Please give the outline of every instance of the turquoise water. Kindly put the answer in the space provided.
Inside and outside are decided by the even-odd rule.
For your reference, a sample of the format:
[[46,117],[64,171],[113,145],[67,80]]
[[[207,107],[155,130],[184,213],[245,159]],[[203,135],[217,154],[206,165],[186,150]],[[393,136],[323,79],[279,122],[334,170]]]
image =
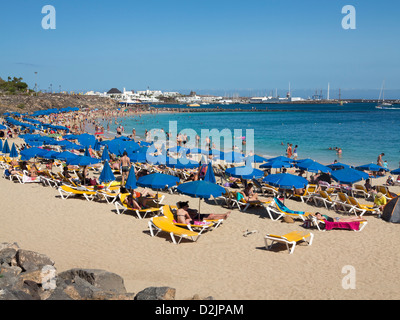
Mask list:
[[[193,129],[201,136],[201,129],[230,129],[233,135],[233,129],[242,129],[243,135],[246,135],[246,129],[254,129],[254,150],[256,154],[272,157],[285,154],[286,146],[288,142],[298,146],[298,159],[311,158],[325,164],[331,163],[336,159],[341,162],[356,165],[375,163],[379,154],[385,152],[383,160],[387,160],[390,169],[399,168],[400,152],[400,110],[380,110],[375,108],[375,104],[359,104],[333,105],[268,105],[268,110],[283,110],[275,112],[251,112],[252,107],[265,111],[266,105],[237,105],[219,106],[225,112],[162,114],[144,115],[128,119],[120,119],[125,128],[125,133],[130,134],[135,127],[138,136],[143,137],[146,129],[161,128],[168,132],[169,121],[177,121],[178,132],[187,128]],[[342,149],[342,155],[340,159],[334,150],[329,150],[329,147],[333,148],[337,147]],[[233,112],[238,107],[249,112]],[[113,125],[110,130],[115,132],[116,125]],[[210,105],[206,108],[217,107]]]

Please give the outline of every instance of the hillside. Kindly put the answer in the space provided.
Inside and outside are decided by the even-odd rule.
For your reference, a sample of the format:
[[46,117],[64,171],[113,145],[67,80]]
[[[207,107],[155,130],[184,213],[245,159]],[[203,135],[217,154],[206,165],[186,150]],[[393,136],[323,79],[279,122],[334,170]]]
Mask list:
[[111,99],[97,96],[71,95],[67,94],[58,94],[40,93],[36,96],[32,94],[28,94],[15,94],[14,95],[6,94],[0,95],[0,114],[7,112],[11,112],[15,111],[23,113],[52,108],[77,107],[94,107],[109,108],[116,107],[117,105],[116,101]]

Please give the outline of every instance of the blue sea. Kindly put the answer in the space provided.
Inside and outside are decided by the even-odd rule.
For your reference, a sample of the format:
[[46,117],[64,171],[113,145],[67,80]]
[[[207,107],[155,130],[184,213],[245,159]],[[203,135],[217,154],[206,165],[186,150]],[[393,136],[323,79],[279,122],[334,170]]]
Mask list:
[[[376,163],[379,153],[386,153],[382,160],[387,160],[389,169],[399,168],[400,154],[400,110],[381,110],[375,108],[376,104],[366,103],[349,103],[342,106],[333,104],[263,105],[240,104],[234,105],[208,105],[202,107],[211,108],[221,108],[223,112],[200,112],[169,114],[165,113],[151,114],[119,119],[124,127],[127,135],[131,134],[133,128],[135,128],[137,136],[144,137],[145,129],[150,130],[155,128],[169,130],[169,121],[177,121],[177,133],[185,129],[193,129],[201,136],[201,129],[215,129],[219,130],[228,129],[234,134],[234,129],[242,129],[242,135],[246,137],[246,129],[254,129],[254,152],[260,156],[273,157],[285,154],[287,142],[298,146],[298,159],[310,158],[325,164],[332,163],[335,159],[341,162],[353,165]],[[180,108],[187,106],[171,105],[153,106],[160,109],[169,107]],[[334,152],[335,147],[343,149],[341,158]],[[276,112],[255,112],[251,109],[264,110],[267,108]],[[109,130],[115,132],[117,126],[113,124]],[[235,140],[240,147],[241,140]],[[241,112],[233,111],[240,108]]]

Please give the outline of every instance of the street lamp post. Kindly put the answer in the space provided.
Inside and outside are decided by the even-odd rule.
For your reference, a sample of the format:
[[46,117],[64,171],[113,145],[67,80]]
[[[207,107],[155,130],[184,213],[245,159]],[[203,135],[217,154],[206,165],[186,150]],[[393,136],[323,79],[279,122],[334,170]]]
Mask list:
[[37,94],[38,89],[37,91],[38,88],[37,87],[37,76],[38,72],[34,72],[35,76],[35,85],[34,90]]

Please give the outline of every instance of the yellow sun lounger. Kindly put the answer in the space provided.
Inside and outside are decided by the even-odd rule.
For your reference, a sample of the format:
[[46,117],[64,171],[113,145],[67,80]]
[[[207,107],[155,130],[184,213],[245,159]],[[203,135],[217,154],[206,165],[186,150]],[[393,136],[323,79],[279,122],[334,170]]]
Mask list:
[[[267,250],[270,250],[272,246],[275,242],[278,242],[286,244],[289,254],[293,254],[296,244],[301,241],[305,241],[308,245],[311,245],[314,237],[314,234],[309,232],[304,232],[294,231],[289,233],[282,236],[277,235],[267,234],[264,239],[265,241],[265,245]],[[268,244],[268,240],[272,240],[271,244]],[[309,241],[305,240],[310,237]]]
[[86,200],[91,201],[93,200],[96,195],[96,191],[79,190],[66,185],[61,185],[58,189],[62,199],[66,199],[70,197],[71,195],[80,196],[84,196]]
[[162,208],[162,212],[164,216],[168,218],[173,224],[179,227],[186,228],[187,228],[191,231],[193,231],[197,232],[197,230],[201,230],[199,232],[200,234],[204,231],[214,225],[210,221],[206,221],[204,222],[206,223],[197,225],[195,224],[187,224],[175,222],[174,219],[173,213],[170,206],[166,205],[165,204]]
[[111,191],[100,189],[102,190],[97,190],[97,195],[102,199],[106,200],[107,203],[112,204],[117,200],[119,196],[119,192],[109,192]]
[[[169,233],[172,240],[174,244],[179,244],[183,238],[190,239],[194,242],[198,240],[201,234],[194,231],[189,230],[186,228],[182,228],[175,225],[171,220],[164,216],[155,217],[151,218],[148,224],[150,231],[152,237],[156,236],[160,231]],[[179,237],[178,242],[174,237]]]
[[[120,200],[120,202],[114,202],[115,204],[117,213],[120,214],[124,213],[126,211],[134,211],[138,217],[140,219],[141,219],[145,218],[147,214],[151,213],[156,214],[156,215],[161,213],[162,211],[162,207],[151,207],[143,209],[138,210],[130,207],[126,204],[124,200],[129,194],[130,193],[126,193],[122,194],[119,194]],[[141,213],[142,214],[144,215],[142,217]]]
[[379,214],[380,212],[379,208],[375,207],[372,205],[368,205],[360,204],[357,199],[354,198],[349,196],[348,198],[350,202],[354,207],[354,212],[357,216],[357,212],[361,213],[359,215],[359,216],[363,216],[363,214],[368,213],[375,214]]

